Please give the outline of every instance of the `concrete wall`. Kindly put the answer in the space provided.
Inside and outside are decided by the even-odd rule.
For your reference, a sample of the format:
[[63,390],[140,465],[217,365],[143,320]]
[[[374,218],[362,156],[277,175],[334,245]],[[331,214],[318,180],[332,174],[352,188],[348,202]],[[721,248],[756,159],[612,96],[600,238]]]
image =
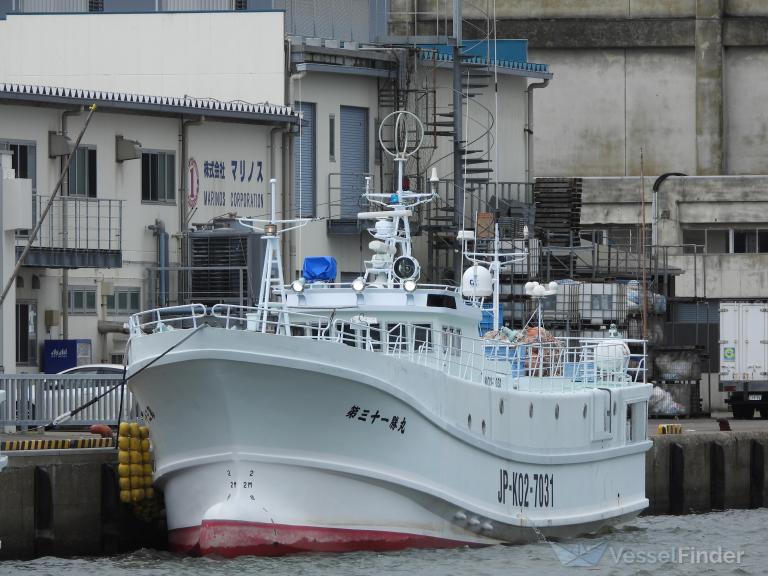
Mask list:
[[216,12],[203,13],[11,15],[0,22],[0,53],[25,56],[0,60],[0,79],[9,82],[181,97],[216,98],[223,100],[240,99],[253,103],[267,101],[282,104],[284,99],[283,12]]
[[537,176],[618,176],[640,174],[640,149],[644,151],[645,173],[652,174],[673,170],[690,173],[695,171],[696,162],[694,109],[679,104],[692,101],[695,95],[695,69],[692,50],[681,48],[659,48],[640,53],[620,49],[608,50],[531,50],[530,59],[549,63],[555,78],[547,89],[535,93],[535,172]]
[[[682,250],[683,230],[686,226],[742,227],[751,225],[757,227],[765,225],[768,206],[768,177],[761,176],[719,177],[671,177],[664,182],[658,194],[659,210],[658,245],[668,247],[669,264],[684,271],[676,278],[674,296],[706,298],[765,298],[768,292],[768,253],[741,254],[714,254],[684,255]],[[584,182],[581,225],[594,228],[603,225],[638,225],[640,221],[641,186],[639,178],[585,178]],[[645,182],[646,224],[652,226],[652,189],[655,178],[647,177]]]
[[705,433],[655,436],[652,449],[646,454],[646,495],[650,501],[649,514],[675,513],[679,514],[707,512],[716,509],[751,508],[763,506],[768,500],[768,485],[765,474],[765,450],[768,443],[768,435],[763,432],[717,432]]
[[[768,112],[760,103],[768,100],[768,76],[762,73],[768,61],[768,5],[758,0],[504,0],[496,3],[498,37],[529,39],[529,59],[548,63],[556,76],[548,89],[536,92],[535,171],[539,176],[620,176],[640,174],[640,147],[644,149],[646,175],[675,171],[697,175],[766,173]],[[464,18],[478,18],[474,24],[484,30],[486,24],[468,10]],[[472,26],[465,26],[465,35],[482,34]]]
[[139,521],[129,507],[120,504],[116,473],[117,453],[113,448],[83,449],[9,452],[8,466],[2,473],[2,489],[0,496],[0,560],[13,559],[25,559],[43,556],[85,556],[126,552],[143,546],[155,548],[163,546],[165,537],[164,527]]

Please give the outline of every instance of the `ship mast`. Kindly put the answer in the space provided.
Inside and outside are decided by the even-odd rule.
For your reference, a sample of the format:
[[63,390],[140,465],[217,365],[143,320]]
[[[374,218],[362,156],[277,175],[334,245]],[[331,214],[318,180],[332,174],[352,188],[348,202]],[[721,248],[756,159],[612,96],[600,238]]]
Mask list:
[[[413,257],[409,219],[413,208],[421,204],[433,201],[436,196],[435,186],[437,177],[434,169],[432,179],[432,191],[428,193],[420,193],[404,189],[405,166],[409,158],[417,152],[423,142],[424,130],[421,121],[412,113],[405,111],[395,111],[382,120],[379,130],[379,139],[382,150],[392,157],[397,166],[398,181],[396,190],[390,194],[372,192],[371,187],[371,178],[367,176],[364,197],[370,204],[383,208],[383,210],[358,213],[358,220],[375,220],[374,226],[368,230],[374,239],[368,246],[374,253],[371,259],[365,262],[365,270],[363,281],[389,288],[394,288],[397,283],[406,288],[406,282],[416,282],[420,275],[420,267],[418,261]],[[383,129],[389,118],[394,118],[393,139],[393,148],[389,149],[385,144],[383,136]],[[413,128],[409,128],[408,122],[413,122]]]
[[[263,233],[262,239],[266,242],[258,304],[260,327],[260,332],[266,332],[270,313],[274,311],[280,312],[285,304],[285,286],[282,262],[280,235],[305,225],[312,220],[308,218],[288,219],[276,219],[276,178],[271,178],[269,182],[270,186],[271,206],[270,218],[268,220],[253,218],[239,218],[238,223],[257,232]],[[286,314],[281,314],[281,321],[287,334],[291,333],[288,331],[289,321]],[[278,297],[274,301],[273,296]]]
[[[502,269],[527,260],[528,252],[526,248],[521,252],[501,252],[498,223],[495,223],[494,229],[493,252],[477,252],[477,242],[474,232],[463,230],[458,234],[458,239],[462,241],[464,256],[476,266],[483,264],[487,265],[492,277],[493,331],[499,331],[501,324],[501,319],[498,312],[500,295],[500,276]],[[528,227],[524,226],[524,241],[528,240]],[[469,241],[474,241],[474,250],[469,250],[468,245]]]

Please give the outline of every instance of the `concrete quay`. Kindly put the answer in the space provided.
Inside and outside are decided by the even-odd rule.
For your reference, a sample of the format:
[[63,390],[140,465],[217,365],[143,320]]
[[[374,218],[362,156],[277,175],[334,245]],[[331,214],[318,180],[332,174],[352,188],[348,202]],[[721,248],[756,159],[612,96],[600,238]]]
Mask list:
[[117,451],[113,448],[69,448],[60,450],[16,450],[3,453],[8,456],[8,464],[0,477],[0,559],[23,559],[44,556],[79,556],[121,553],[142,547],[163,548],[165,544],[165,529],[161,518],[149,523],[138,518],[130,507],[120,503],[117,470]]

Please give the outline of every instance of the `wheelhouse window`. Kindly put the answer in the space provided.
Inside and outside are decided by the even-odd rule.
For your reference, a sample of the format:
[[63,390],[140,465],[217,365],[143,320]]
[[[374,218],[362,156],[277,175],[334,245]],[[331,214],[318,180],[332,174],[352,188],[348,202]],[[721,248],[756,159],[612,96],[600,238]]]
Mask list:
[[461,355],[461,329],[452,327],[447,327],[443,329],[442,336],[442,345],[444,353],[450,353],[450,355],[457,356]]
[[419,324],[414,326],[414,349],[416,353],[429,352],[433,349],[432,338],[432,329],[431,324]]
[[388,348],[390,352],[402,352],[407,351],[408,347],[406,326],[398,323],[389,323],[387,326]]

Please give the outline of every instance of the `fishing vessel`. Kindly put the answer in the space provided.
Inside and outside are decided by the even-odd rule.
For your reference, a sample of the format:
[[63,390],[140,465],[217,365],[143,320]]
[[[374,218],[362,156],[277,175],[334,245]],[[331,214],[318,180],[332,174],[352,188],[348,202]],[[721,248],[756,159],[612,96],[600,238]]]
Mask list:
[[[252,307],[194,304],[144,311],[130,318],[129,383],[153,436],[155,455],[155,482],[165,493],[170,544],[174,551],[191,554],[272,555],[311,551],[389,550],[411,547],[447,547],[522,542],[579,535],[630,519],[647,506],[644,483],[647,407],[651,386],[645,382],[645,345],[611,335],[603,339],[554,338],[541,324],[540,306],[527,325],[515,331],[502,327],[498,304],[500,270],[527,255],[502,253],[496,240],[490,250],[480,250],[471,229],[459,233],[468,267],[460,287],[420,284],[420,266],[412,251],[409,220],[416,207],[433,199],[433,193],[403,190],[402,170],[411,151],[397,143],[391,153],[399,169],[398,190],[375,194],[368,180],[364,194],[371,210],[358,214],[369,226],[371,257],[353,283],[335,283],[335,263],[331,258],[309,259],[300,278],[285,284],[280,255],[280,235],[306,221],[276,219],[273,205],[271,219],[241,219],[242,224],[263,232],[266,249],[259,304]],[[529,283],[525,292],[536,301],[553,294],[558,286]],[[481,335],[479,328],[487,300],[493,300],[493,330]],[[395,124],[408,120],[400,113]]]

